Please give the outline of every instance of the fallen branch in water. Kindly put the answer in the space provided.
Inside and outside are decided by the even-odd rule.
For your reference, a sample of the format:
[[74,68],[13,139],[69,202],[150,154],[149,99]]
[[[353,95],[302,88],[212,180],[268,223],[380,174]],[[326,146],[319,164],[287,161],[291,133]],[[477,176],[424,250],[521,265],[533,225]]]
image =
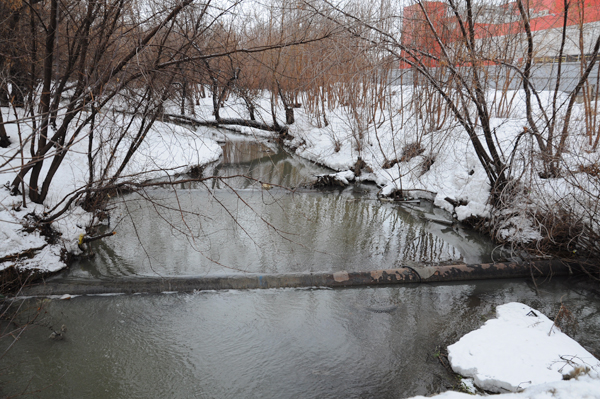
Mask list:
[[115,235],[117,233],[114,231],[108,233],[96,236],[84,236],[80,238],[79,245],[91,242],[107,237]]

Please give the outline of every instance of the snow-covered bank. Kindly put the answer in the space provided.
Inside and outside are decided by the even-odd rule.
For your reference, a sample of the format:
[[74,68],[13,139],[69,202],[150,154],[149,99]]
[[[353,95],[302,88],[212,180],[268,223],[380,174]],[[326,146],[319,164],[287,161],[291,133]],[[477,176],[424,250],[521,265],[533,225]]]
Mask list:
[[[600,398],[600,361],[559,329],[554,322],[538,311],[520,303],[509,303],[496,307],[496,318],[488,321],[479,329],[467,334],[454,344],[448,347],[448,358],[454,371],[465,377],[472,378],[476,386],[486,391],[499,393],[518,392],[499,396],[536,399],[541,398]],[[447,392],[435,398],[462,398],[473,396],[455,392]]]
[[[537,172],[540,161],[533,138],[520,135],[527,124],[524,112],[524,98],[521,92],[513,92],[512,111],[503,116],[491,115],[491,126],[505,164],[510,164],[514,185],[501,210],[490,207],[490,184],[468,135],[451,116],[434,126],[427,126],[412,107],[411,97],[415,95],[413,86],[402,86],[390,91],[387,108],[377,110],[373,115],[366,111],[358,114],[343,104],[327,111],[327,124],[323,123],[303,108],[294,109],[295,123],[288,127],[293,140],[284,142],[297,155],[339,171],[334,177],[344,185],[352,181],[374,181],[380,188],[383,196],[401,192],[402,196],[432,199],[435,205],[452,213],[459,221],[471,218],[488,218],[496,239],[507,242],[530,243],[545,237],[547,229],[543,219],[553,215],[571,215],[591,232],[599,226],[596,214],[597,203],[600,187],[598,177],[586,172],[581,166],[600,164],[600,154],[589,149],[578,124],[580,110],[577,106],[574,111],[573,133],[568,141],[565,159],[567,172],[562,178],[541,178]],[[158,120],[144,137],[119,178],[139,181],[182,172],[194,165],[203,165],[219,158],[221,150],[215,140],[214,129],[201,127],[196,130]],[[139,120],[124,112],[108,112],[96,126],[94,142],[97,169],[101,170],[114,157],[107,169],[109,176],[125,156],[136,132],[143,130]],[[88,139],[84,134],[73,145],[55,177],[43,208],[34,208],[38,214],[51,208],[70,193],[85,186],[88,179]],[[11,197],[6,189],[0,201],[3,207],[1,230],[5,237],[2,257],[42,245],[42,238],[35,236],[26,239],[19,225],[30,208],[19,209],[20,197]],[[9,180],[13,179],[22,161],[20,155],[11,159],[18,147],[16,124],[6,124],[7,130],[13,141],[12,146],[0,153],[7,163],[1,173]],[[61,247],[77,251],[76,240],[84,231],[86,222],[80,220],[81,215],[74,215],[74,222],[65,222]],[[249,118],[245,103],[232,94],[220,110],[221,118],[242,119]],[[200,99],[188,112],[194,119],[214,123],[211,97]],[[255,98],[256,120],[265,124],[273,124],[268,92]],[[274,138],[276,133],[240,126],[233,126],[238,132],[257,138]],[[278,124],[284,126],[285,111],[281,104],[276,105]],[[164,104],[164,111],[174,113],[178,107],[168,102]],[[27,137],[31,132],[31,126],[21,124],[22,136]],[[5,107],[3,120],[8,121],[16,119]],[[541,93],[542,102],[551,101],[549,93]],[[49,169],[49,162],[45,162],[42,176]],[[124,126],[128,126],[126,136],[120,136]],[[575,245],[577,240],[570,240],[568,245]],[[489,91],[488,96],[492,99],[495,92]],[[579,149],[591,150],[583,155]],[[26,153],[23,162],[29,160]]]
[[[402,196],[432,199],[436,205],[450,212],[460,221],[473,217],[491,220],[489,230],[494,232],[494,239],[508,243],[527,244],[543,239],[553,242],[556,237],[548,237],[548,230],[567,228],[564,224],[570,218],[585,226],[585,230],[599,233],[600,225],[597,215],[597,205],[600,194],[600,183],[597,167],[600,163],[600,152],[592,147],[585,131],[583,107],[576,105],[573,111],[569,136],[566,141],[561,175],[549,178],[540,172],[544,169],[538,144],[532,135],[524,135],[528,123],[525,111],[525,95],[521,90],[507,93],[512,98],[510,112],[491,112],[490,123],[496,145],[506,166],[510,185],[503,195],[501,208],[492,209],[490,205],[490,184],[485,171],[464,128],[451,116],[435,126],[430,126],[416,115],[420,112],[411,107],[412,96],[416,95],[412,86],[397,86],[391,94],[389,110],[381,111],[368,123],[347,107],[341,106],[327,113],[328,125],[318,127],[313,118],[301,110],[296,111],[296,122],[290,129],[296,154],[345,173],[337,178],[342,182],[349,179],[348,170],[355,170],[359,159],[366,164],[356,176],[357,180],[372,180],[380,186],[382,195],[389,195],[401,189]],[[550,92],[539,92],[541,106],[550,105],[552,97]],[[491,105],[501,93],[491,89],[487,94]],[[578,250],[575,246],[576,240],[570,240],[566,246],[569,251]],[[583,246],[592,247],[583,239],[578,242]],[[561,93],[557,99],[563,103],[566,99]],[[479,130],[479,139],[483,140],[483,133]]]
[[[600,398],[600,378],[586,375],[578,378],[569,380],[542,384],[530,387],[518,393],[506,393],[490,396],[493,398],[528,399],[595,399]],[[437,399],[465,399],[474,398],[473,394],[452,391],[448,391],[441,394],[431,397]],[[417,396],[409,399],[426,399],[426,396]]]
[[[88,153],[88,142],[87,137],[74,143],[54,177],[44,204],[36,204],[26,199],[26,208],[22,204],[22,196],[12,196],[6,187],[0,189],[0,260],[0,271],[13,265],[22,270],[35,270],[43,273],[58,271],[66,266],[64,260],[67,253],[80,253],[78,242],[92,222],[92,216],[75,203],[68,212],[52,222],[52,227],[60,236],[50,240],[33,227],[36,218],[49,211],[70,194],[85,187],[89,178]],[[193,130],[186,127],[160,122],[156,122],[128,163],[117,182],[125,180],[139,182],[187,171],[192,166],[201,166],[218,160],[222,154],[222,150],[210,129]],[[117,143],[118,137],[113,134],[125,120],[113,119],[96,128],[94,150],[96,154],[96,175],[101,172]],[[0,151],[0,157],[6,164],[0,172],[6,181],[13,180],[22,162],[20,155],[12,158],[19,147],[17,124],[6,124],[6,130],[12,140],[11,146]],[[127,146],[122,145],[116,154],[109,169],[114,171],[126,155]],[[14,113],[7,108],[1,108],[5,122],[16,119]],[[21,136],[26,137],[31,136],[31,126],[21,123]],[[42,170],[42,177],[48,172],[51,163],[46,161]],[[132,134],[139,129],[135,121],[130,127]],[[133,138],[127,135],[120,140],[125,144]],[[25,152],[24,163],[30,161]]]

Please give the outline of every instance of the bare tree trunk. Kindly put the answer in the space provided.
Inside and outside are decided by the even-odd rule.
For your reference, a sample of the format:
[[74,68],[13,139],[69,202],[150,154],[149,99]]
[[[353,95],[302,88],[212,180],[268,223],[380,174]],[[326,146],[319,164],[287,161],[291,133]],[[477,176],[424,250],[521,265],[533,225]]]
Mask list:
[[[562,58],[566,41],[566,35],[568,20],[569,0],[564,0],[564,7],[563,26],[561,39],[561,43],[558,56],[557,75],[557,80],[555,85],[552,103],[552,114],[548,131],[548,136],[546,148],[546,152],[549,157],[553,157],[553,144],[557,115],[557,99],[559,91],[561,79],[562,62]],[[547,162],[543,167],[548,168]],[[543,151],[543,148],[539,149]]]
[[[46,43],[44,59],[44,70],[43,87],[40,102],[40,110],[42,117],[38,143],[38,147],[42,148],[46,146],[49,125],[51,92],[52,74],[54,54],[55,37],[57,26],[58,0],[51,0],[51,9],[47,35],[46,36]],[[31,200],[36,203],[42,203],[43,201],[38,190],[38,180],[43,164],[44,154],[37,154],[34,159],[35,163],[31,173],[29,187],[29,195]]]
[[596,64],[598,59],[600,48],[600,34],[596,40],[590,61],[575,88],[570,94],[570,98],[564,119],[564,125],[561,133],[561,137],[553,162],[552,168],[557,172],[559,168],[559,164],[560,158],[565,149],[566,141],[569,134],[569,128],[570,120],[574,104],[575,104],[576,98],[589,76],[589,75]]
[[273,123],[273,125],[276,129],[280,127],[277,121],[275,106],[275,99],[273,94],[271,91],[270,100],[270,104],[271,112]]

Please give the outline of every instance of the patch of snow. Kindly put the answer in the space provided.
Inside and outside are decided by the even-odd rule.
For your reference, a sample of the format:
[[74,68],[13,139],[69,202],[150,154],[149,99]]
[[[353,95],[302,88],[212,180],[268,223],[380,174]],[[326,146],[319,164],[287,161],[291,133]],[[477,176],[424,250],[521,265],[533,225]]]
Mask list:
[[503,240],[510,241],[514,241],[517,237],[520,242],[526,243],[537,240],[542,238],[540,231],[533,226],[532,221],[523,215],[520,215],[512,217],[505,220],[501,223],[497,233]]
[[474,378],[475,385],[482,389],[493,392],[515,392],[534,385],[561,381],[577,368],[589,369],[589,374],[597,379],[600,368],[600,362],[580,345],[557,328],[552,321],[540,312],[520,303],[509,303],[497,307],[496,313],[497,318],[488,321],[479,329],[467,334],[456,343],[448,347],[448,357],[454,371],[464,376]]
[[[465,335],[456,343],[448,347],[449,359],[454,371],[464,376],[473,377],[473,383],[483,390],[501,393],[496,398],[527,399],[573,399],[577,398],[600,399],[600,362],[576,342],[558,329],[553,322],[540,312],[520,303],[510,303],[496,307],[497,318],[486,322],[481,328]],[[461,388],[473,393],[450,391],[432,396],[437,399],[463,399],[472,398],[475,391],[470,383],[471,378],[461,380]],[[425,396],[416,396],[409,399],[425,399]]]
[[46,245],[43,249],[38,252],[33,258],[21,260],[17,265],[20,270],[36,270],[42,272],[46,272],[50,273],[58,271],[62,269],[66,266],[62,259],[61,254],[63,247],[59,245]]
[[399,190],[399,187],[393,182],[390,183],[384,186],[380,192],[381,195],[385,197],[392,195],[395,191]]
[[272,132],[256,128],[245,126],[235,126],[235,127],[231,129],[242,134],[256,138],[271,138],[275,136],[276,134]]
[[[16,212],[5,210],[0,212],[0,257],[5,257],[18,254],[28,249],[41,247],[46,244],[46,240],[38,232],[28,233],[24,231],[24,227],[21,221],[24,214],[23,212]],[[0,271],[11,265],[11,262],[0,263]]]
[[472,216],[488,217],[490,216],[491,206],[486,204],[474,201],[470,201],[467,205],[463,206],[459,206],[455,208],[456,216],[459,221],[462,221]]
[[341,182],[346,185],[348,185],[350,181],[354,181],[355,180],[355,176],[354,172],[347,170],[349,171],[344,171],[329,175],[332,176],[337,180]]
[[469,393],[474,394],[477,392],[473,379],[469,378],[465,378],[461,380],[461,388]]
[[[586,375],[578,378],[565,381],[560,381],[532,386],[523,390],[522,392],[514,393],[506,393],[497,395],[489,396],[494,398],[523,399],[600,399],[600,378],[596,376]],[[472,399],[475,395],[452,391],[448,391],[431,397],[438,399]],[[416,396],[409,399],[429,399],[429,397],[420,396]]]
[[184,127],[160,122],[155,122],[147,137],[132,158],[125,170],[125,175],[138,176],[138,180],[145,180],[163,177],[168,174],[182,173],[188,170],[190,166],[203,165],[218,160],[222,153],[222,147],[215,141],[204,134],[205,128],[198,133]]
[[59,218],[53,222],[53,226],[60,234],[66,250],[69,252],[78,254],[80,251],[78,247],[78,243],[80,235],[85,235],[86,231],[85,229],[91,221],[92,215],[79,206],[76,206],[67,213],[65,217]]

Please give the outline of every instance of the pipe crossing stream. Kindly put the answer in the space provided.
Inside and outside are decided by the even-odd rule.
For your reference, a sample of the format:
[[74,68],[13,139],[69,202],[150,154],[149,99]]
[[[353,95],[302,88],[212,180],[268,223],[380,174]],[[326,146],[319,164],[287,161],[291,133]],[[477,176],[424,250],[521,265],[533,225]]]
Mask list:
[[[204,167],[203,176],[237,176],[229,179],[148,191],[142,195],[130,194],[113,198],[110,227],[117,235],[91,243],[88,250],[96,256],[78,261],[67,270],[23,290],[11,303],[18,310],[14,325],[31,325],[15,340],[7,334],[0,344],[4,372],[0,374],[0,397],[32,392],[38,398],[273,398],[402,398],[443,392],[458,382],[439,362],[440,350],[495,316],[496,306],[519,300],[549,316],[565,306],[579,321],[577,341],[599,354],[600,300],[589,291],[569,288],[569,279],[541,278],[533,285],[530,276],[559,276],[578,265],[551,261],[524,263],[502,263],[497,261],[509,257],[487,238],[453,222],[450,214],[425,201],[408,205],[379,202],[376,185],[356,184],[337,190],[285,190],[274,186],[296,187],[330,171],[290,155],[270,143],[258,145],[239,140],[224,144],[222,163]],[[0,320],[4,332],[15,329],[7,320]],[[274,183],[271,189],[262,189],[260,182]]]
[[540,261],[528,263],[471,264],[404,268],[352,272],[342,271],[329,273],[257,274],[201,277],[176,277],[166,278],[154,277],[126,278],[102,280],[87,280],[53,283],[42,283],[29,287],[21,293],[26,296],[79,295],[156,293],[167,292],[188,292],[210,290],[322,287],[352,287],[420,283],[432,283],[491,279],[558,276],[569,274],[577,264],[560,261]]
[[[527,277],[566,274],[570,269],[559,262],[537,262],[531,271],[527,264],[499,263],[504,254],[488,238],[455,223],[449,213],[426,201],[413,201],[409,204],[380,202],[374,185],[356,183],[344,189],[291,191],[275,188],[265,190],[257,181],[265,181],[285,187],[298,187],[329,171],[289,154],[276,145],[227,136],[221,162],[205,167],[202,172],[206,176],[236,176],[225,185],[217,179],[205,185],[191,184],[171,190],[157,189],[141,195],[131,194],[114,199],[112,212],[116,236],[94,243],[91,249],[95,255],[92,259],[80,261],[64,273],[26,290],[26,295],[38,296],[71,294],[190,292],[208,290],[311,287],[343,287]],[[252,181],[241,176],[252,176]]]

